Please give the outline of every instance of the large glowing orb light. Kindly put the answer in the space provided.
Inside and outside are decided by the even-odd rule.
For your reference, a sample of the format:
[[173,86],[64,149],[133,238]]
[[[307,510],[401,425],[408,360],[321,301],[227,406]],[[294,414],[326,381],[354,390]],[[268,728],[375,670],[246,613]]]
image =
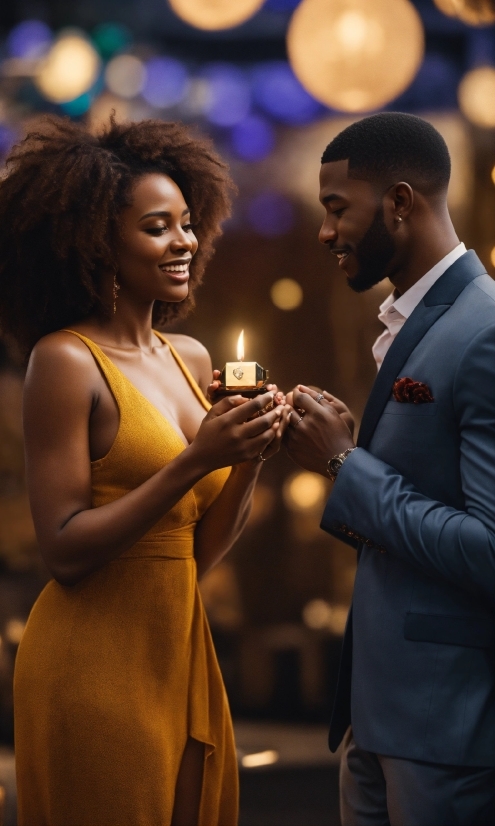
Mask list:
[[424,33],[419,15],[409,0],[320,0],[303,0],[292,17],[287,36],[288,55],[293,69],[302,84],[314,97],[330,107],[347,112],[359,112],[377,109],[391,101],[407,88],[415,76],[422,62],[424,51]]
[[448,16],[455,17],[470,25],[479,26],[488,25],[495,22],[495,5],[489,0],[434,0],[435,4],[442,12]]
[[216,30],[225,29],[240,25],[256,13],[264,5],[265,0],[169,0],[170,6],[179,17],[194,27],[207,30]]

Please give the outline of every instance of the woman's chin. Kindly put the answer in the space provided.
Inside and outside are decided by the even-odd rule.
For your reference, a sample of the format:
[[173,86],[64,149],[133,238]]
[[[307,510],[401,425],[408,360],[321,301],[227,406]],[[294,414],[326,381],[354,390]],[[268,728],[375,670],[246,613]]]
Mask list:
[[163,291],[163,293],[157,296],[155,300],[160,301],[166,303],[180,303],[188,297],[189,293],[189,288],[187,283],[171,290]]

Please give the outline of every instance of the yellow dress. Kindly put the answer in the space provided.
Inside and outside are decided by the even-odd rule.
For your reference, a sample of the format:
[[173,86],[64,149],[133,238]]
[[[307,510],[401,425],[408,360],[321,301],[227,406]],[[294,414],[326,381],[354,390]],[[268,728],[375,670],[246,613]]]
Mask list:
[[[237,823],[238,781],[232,726],[227,700],[198,587],[194,555],[194,533],[197,522],[219,494],[230,472],[223,468],[200,480],[136,545],[72,588],[50,580],[33,607],[17,656],[14,685],[16,756],[19,802],[18,826],[167,826],[171,820],[177,775],[188,735],[206,744],[199,826],[233,826]],[[141,484],[179,454],[185,446],[172,426],[90,339],[75,333],[88,346],[106,379],[120,409],[120,427],[108,455],[92,464],[92,506],[98,507],[115,500]],[[203,406],[209,405],[176,351],[168,346]]]

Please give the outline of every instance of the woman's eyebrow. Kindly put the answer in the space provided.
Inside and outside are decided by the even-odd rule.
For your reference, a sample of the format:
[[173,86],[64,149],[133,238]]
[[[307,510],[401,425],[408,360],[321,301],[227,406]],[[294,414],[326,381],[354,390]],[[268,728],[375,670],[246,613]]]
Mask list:
[[[154,211],[147,213],[138,220],[141,221],[149,217],[171,217],[171,213],[168,211]],[[181,217],[182,217],[190,213],[190,209],[187,208],[182,212]]]

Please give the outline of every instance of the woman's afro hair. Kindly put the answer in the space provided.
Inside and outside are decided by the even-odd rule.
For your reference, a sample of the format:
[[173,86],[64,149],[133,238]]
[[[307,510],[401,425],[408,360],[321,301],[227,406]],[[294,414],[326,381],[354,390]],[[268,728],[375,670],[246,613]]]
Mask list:
[[101,277],[104,272],[117,271],[116,252],[119,235],[119,218],[123,209],[131,203],[132,187],[140,176],[155,172],[166,174],[178,184],[189,207],[199,247],[191,265],[190,291],[187,299],[180,303],[155,302],[153,322],[160,325],[184,316],[194,305],[193,293],[213,252],[213,241],[221,232],[221,222],[230,215],[230,191],[234,189],[226,167],[213,150],[209,141],[194,135],[182,124],[151,120],[132,123],[117,123],[112,115],[107,127],[96,136],[83,126],[61,118],[48,116],[14,148],[7,160],[5,177],[0,181],[0,332],[14,339],[23,352],[29,352],[39,338],[48,333],[63,328],[95,312],[110,312],[101,297]]

